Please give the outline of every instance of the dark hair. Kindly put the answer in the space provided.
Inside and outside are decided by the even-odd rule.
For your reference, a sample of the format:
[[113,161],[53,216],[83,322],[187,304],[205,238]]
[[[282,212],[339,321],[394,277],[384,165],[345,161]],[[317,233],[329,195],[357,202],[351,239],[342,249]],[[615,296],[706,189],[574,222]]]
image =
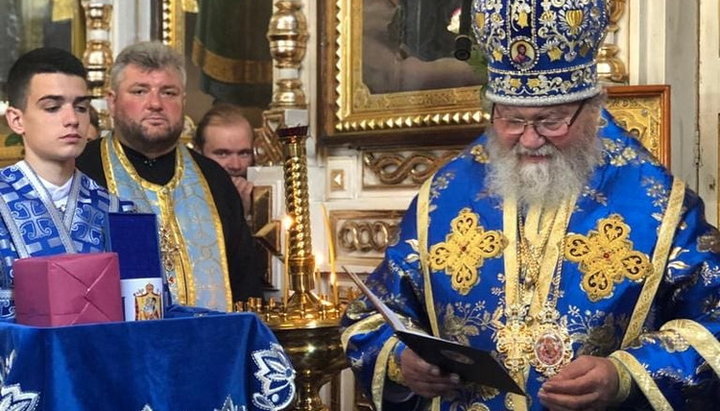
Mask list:
[[41,47],[33,50],[21,56],[11,67],[7,79],[7,93],[9,105],[22,110],[25,109],[27,102],[27,93],[31,80],[36,74],[51,73],[57,73],[77,76],[86,80],[86,70],[80,60],[69,52],[61,49],[50,47]]
[[201,151],[205,143],[205,137],[204,133],[206,128],[211,125],[220,125],[241,124],[245,125],[250,131],[251,138],[254,138],[252,126],[243,113],[243,110],[238,106],[227,103],[219,103],[212,106],[210,110],[206,113],[200,121],[193,136],[193,146]]

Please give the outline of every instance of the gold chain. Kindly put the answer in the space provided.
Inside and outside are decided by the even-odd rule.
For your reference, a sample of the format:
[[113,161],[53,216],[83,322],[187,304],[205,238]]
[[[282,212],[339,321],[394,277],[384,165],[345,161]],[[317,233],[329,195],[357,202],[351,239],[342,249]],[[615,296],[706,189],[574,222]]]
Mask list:
[[530,241],[526,232],[524,222],[522,217],[518,216],[519,238],[520,264],[522,276],[521,280],[526,296],[531,295],[540,274],[543,257],[546,251],[549,238],[557,215],[557,210],[553,215],[552,220],[547,224],[542,225],[540,229],[544,231],[543,235],[539,244],[533,245]]
[[[550,281],[550,289],[539,313],[531,314],[530,308],[542,267],[545,255],[549,250],[549,241],[552,231],[560,229],[556,223],[567,224],[568,215],[574,200],[562,212],[556,211],[551,217],[548,213],[545,220],[546,224],[541,224],[539,218],[537,226],[542,233],[539,243],[532,244],[526,234],[523,218],[518,215],[518,254],[521,276],[515,286],[517,291],[518,298],[516,303],[506,307],[506,325],[498,333],[496,343],[505,365],[513,375],[521,376],[525,373],[526,367],[531,366],[547,377],[554,375],[572,359],[572,341],[567,330],[566,320],[560,316],[556,308],[559,297],[562,272],[564,241],[560,241],[558,254]],[[559,213],[563,221],[557,221]]]

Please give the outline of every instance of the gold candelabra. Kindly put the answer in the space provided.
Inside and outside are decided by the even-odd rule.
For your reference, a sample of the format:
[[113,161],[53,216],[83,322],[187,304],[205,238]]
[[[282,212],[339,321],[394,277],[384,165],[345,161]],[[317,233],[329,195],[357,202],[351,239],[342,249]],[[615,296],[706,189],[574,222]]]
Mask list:
[[258,313],[274,331],[278,339],[291,359],[296,370],[297,396],[292,409],[312,411],[327,410],[319,398],[319,389],[347,365],[340,339],[340,318],[342,311],[337,292],[337,284],[331,279],[332,299],[315,293],[315,259],[312,253],[311,234],[309,223],[307,161],[305,145],[308,127],[278,129],[277,135],[283,147],[286,210],[290,221],[285,238],[285,264],[286,286],[282,303],[271,300],[265,305],[260,299],[253,299],[240,309]]
[[[270,108],[263,116],[263,128],[257,133],[255,141],[259,164],[266,165],[283,163],[286,212],[284,267],[285,283],[282,301],[278,302],[271,299],[265,304],[259,299],[253,299],[239,309],[258,313],[274,332],[292,361],[296,371],[297,396],[290,408],[297,410],[318,411],[327,409],[320,400],[319,389],[348,364],[340,340],[340,318],[342,313],[337,286],[331,272],[331,298],[316,292],[316,260],[312,253],[310,222],[306,144],[308,126],[288,127],[295,124],[307,125],[307,106],[300,76],[300,69],[305,53],[308,36],[306,19],[302,11],[302,0],[275,0],[275,11],[270,21],[267,36],[276,69],[275,90]],[[330,251],[331,271],[333,255]]]
[[113,6],[111,0],[83,0],[82,5],[85,13],[86,23],[86,45],[83,57],[83,62],[87,69],[87,79],[90,93],[93,99],[93,104],[98,111],[100,119],[100,129],[107,130],[111,128],[109,115],[104,98],[108,87],[109,72],[113,61],[110,43],[110,28]]

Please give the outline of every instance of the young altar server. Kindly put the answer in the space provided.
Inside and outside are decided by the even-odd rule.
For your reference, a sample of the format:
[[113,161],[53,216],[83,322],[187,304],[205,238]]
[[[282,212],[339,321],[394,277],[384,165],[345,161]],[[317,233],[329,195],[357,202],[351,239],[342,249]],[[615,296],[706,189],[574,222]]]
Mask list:
[[108,212],[127,211],[134,207],[128,202],[121,202],[87,176],[75,168],[75,159],[84,150],[90,119],[90,100],[86,80],[86,71],[81,61],[70,53],[56,48],[39,48],[22,55],[11,68],[7,78],[7,95],[10,103],[5,115],[9,127],[23,138],[24,160],[0,169],[0,320],[13,321],[15,314],[13,295],[13,262],[19,258],[70,253],[85,253],[106,251],[105,221]]

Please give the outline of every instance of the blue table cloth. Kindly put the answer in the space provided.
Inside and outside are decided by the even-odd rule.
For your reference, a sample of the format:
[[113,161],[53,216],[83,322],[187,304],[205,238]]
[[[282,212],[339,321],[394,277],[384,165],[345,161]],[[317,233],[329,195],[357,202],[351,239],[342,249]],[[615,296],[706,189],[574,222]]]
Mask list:
[[43,410],[212,411],[266,410],[281,409],[290,404],[295,394],[294,378],[295,371],[270,329],[254,314],[240,313],[198,317],[47,328],[32,327],[0,322],[0,410]]

